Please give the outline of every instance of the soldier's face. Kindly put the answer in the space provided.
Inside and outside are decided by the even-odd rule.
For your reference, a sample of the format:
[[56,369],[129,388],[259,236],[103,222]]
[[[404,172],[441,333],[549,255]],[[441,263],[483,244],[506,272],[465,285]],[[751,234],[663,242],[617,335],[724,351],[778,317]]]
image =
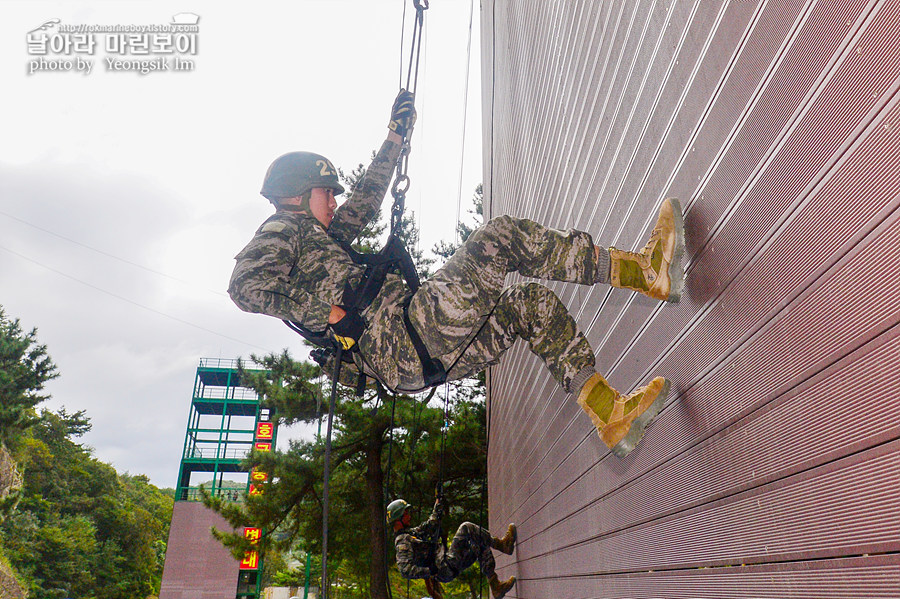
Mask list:
[[314,188],[311,190],[310,205],[310,209],[314,218],[315,218],[327,229],[332,221],[337,205],[334,195],[334,190],[329,188]]

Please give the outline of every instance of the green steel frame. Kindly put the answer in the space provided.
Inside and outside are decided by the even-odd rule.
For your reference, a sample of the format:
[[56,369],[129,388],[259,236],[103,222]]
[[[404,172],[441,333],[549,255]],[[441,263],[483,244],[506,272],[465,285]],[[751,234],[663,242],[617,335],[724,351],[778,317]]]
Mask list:
[[[269,420],[267,411],[260,408],[258,396],[254,390],[241,385],[237,361],[203,358],[197,368],[176,489],[175,501],[200,501],[200,484],[212,494],[228,501],[240,501],[244,492],[249,489],[249,473],[241,463],[253,448],[258,424]],[[236,599],[259,599],[261,592],[262,562],[258,570],[240,570]],[[191,480],[198,473],[206,473],[203,481]],[[276,442],[277,426],[271,440],[273,449]]]

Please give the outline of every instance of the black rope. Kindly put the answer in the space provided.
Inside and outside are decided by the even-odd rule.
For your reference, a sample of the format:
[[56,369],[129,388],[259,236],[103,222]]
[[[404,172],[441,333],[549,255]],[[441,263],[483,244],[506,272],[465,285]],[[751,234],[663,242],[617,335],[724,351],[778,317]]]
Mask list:
[[396,394],[393,394],[393,398],[391,412],[388,447],[388,455],[387,472],[385,490],[387,496],[392,497],[392,487],[391,483],[392,467],[393,435],[395,423]]
[[[391,479],[392,471],[392,462],[393,436],[395,424],[396,395],[394,392],[392,404],[388,443],[388,453],[387,474],[385,478],[385,482],[383,503],[386,505],[391,499],[392,493]],[[389,535],[391,531],[385,530],[384,557],[383,561],[384,565],[385,577],[386,584],[389,598],[393,597],[390,583],[389,566]]]
[[[487,478],[487,460],[489,445],[489,418],[487,415],[487,398],[485,392],[485,410],[486,414],[485,435],[484,447],[485,453],[485,471],[482,479],[481,500],[481,512],[479,518],[484,528],[489,530],[489,524],[486,517]],[[484,576],[479,578],[479,597],[482,597],[482,592],[484,580]]]
[[330,403],[327,424],[326,442],[324,464],[323,503],[323,533],[321,595],[323,599],[328,599],[327,555],[328,537],[330,469],[333,421],[333,417],[336,403],[337,387],[342,365],[342,356],[343,348],[339,343],[337,345],[333,375]]
[[445,385],[445,392],[444,405],[442,417],[441,435],[440,458],[438,492],[442,495],[445,472],[445,461],[446,441],[447,433],[449,429],[449,406],[450,400],[449,381]]
[[[413,26],[412,40],[410,50],[410,58],[408,64],[407,77],[405,89],[415,94],[418,79],[419,63],[421,51],[421,42],[422,32],[424,28],[424,11],[429,8],[428,0],[413,0],[413,4],[416,10],[416,14]],[[413,71],[413,64],[415,64],[415,71]]]
[[412,472],[414,464],[415,451],[419,438],[419,422],[422,411],[424,411],[425,403],[423,402],[415,402],[414,406],[413,423],[413,427],[411,432],[412,442],[409,450],[409,454],[407,460],[407,466],[405,476],[405,480],[408,486],[411,482],[412,478]]

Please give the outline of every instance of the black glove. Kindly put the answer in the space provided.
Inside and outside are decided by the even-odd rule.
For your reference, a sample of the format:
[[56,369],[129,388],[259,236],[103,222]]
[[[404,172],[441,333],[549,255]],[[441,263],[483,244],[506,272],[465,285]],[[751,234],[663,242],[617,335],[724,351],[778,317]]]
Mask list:
[[357,310],[340,306],[345,310],[346,314],[336,323],[330,325],[332,331],[336,340],[340,343],[344,350],[349,350],[354,347],[366,328],[366,323]]
[[310,351],[310,356],[320,367],[324,368],[326,365],[330,354],[329,351],[323,348],[317,348]]
[[439,495],[436,499],[434,507],[434,511],[442,517],[444,513],[445,504],[443,495]]
[[389,123],[389,129],[395,132],[402,137],[405,137],[408,132],[414,125],[416,118],[416,113],[414,105],[414,96],[411,92],[401,89],[394,102],[391,113],[391,119]]

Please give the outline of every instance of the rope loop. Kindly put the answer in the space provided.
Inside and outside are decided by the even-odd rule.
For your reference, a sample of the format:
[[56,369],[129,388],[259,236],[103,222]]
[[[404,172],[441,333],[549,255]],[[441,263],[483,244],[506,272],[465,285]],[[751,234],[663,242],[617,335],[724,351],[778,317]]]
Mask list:
[[413,0],[413,4],[417,11],[421,11],[429,9],[429,4],[428,0]]

